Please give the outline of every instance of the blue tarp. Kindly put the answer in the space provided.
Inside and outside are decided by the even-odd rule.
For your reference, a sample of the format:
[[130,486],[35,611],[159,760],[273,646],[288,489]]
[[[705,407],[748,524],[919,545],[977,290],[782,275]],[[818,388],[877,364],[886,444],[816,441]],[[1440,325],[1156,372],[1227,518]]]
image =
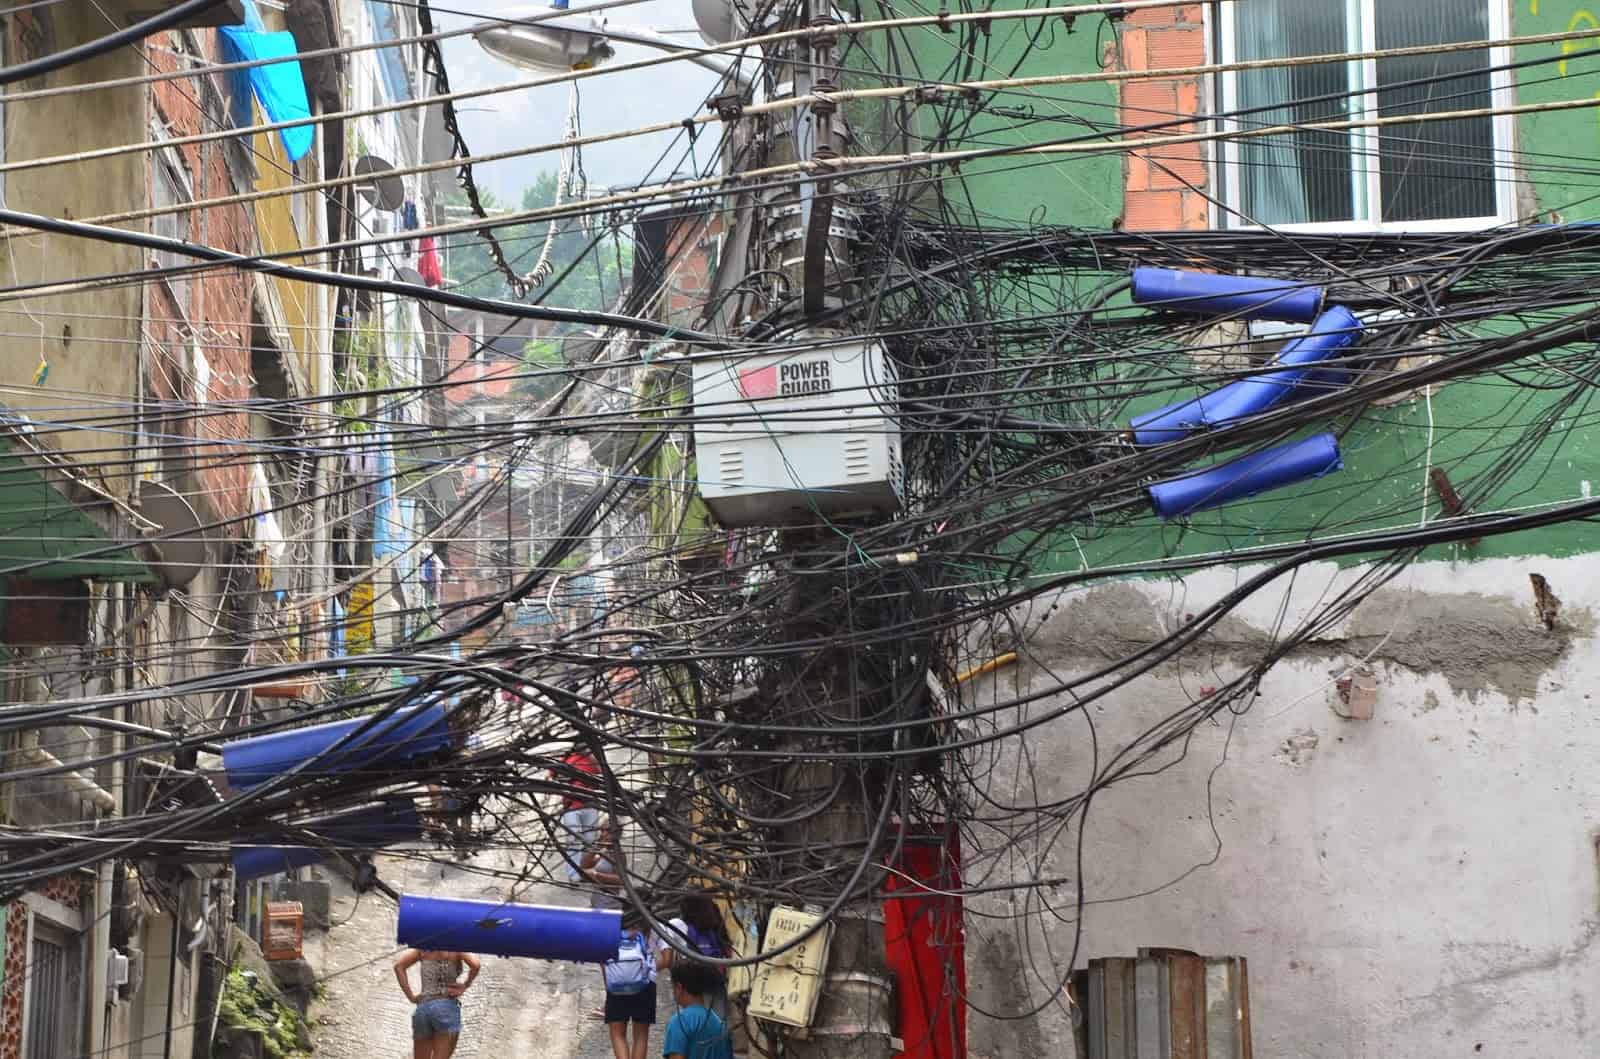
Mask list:
[[[247,81],[269,122],[291,121],[311,117],[311,112],[301,65],[296,61],[275,63],[236,72],[232,92],[232,120],[240,127],[251,124],[248,109],[250,94],[243,89],[242,82]],[[224,46],[224,61],[236,62],[292,56],[299,52],[291,32],[264,32],[252,27],[261,25],[251,8],[248,12],[246,27],[224,27],[220,30]],[[307,124],[278,130],[291,162],[300,159],[312,148],[315,138],[314,125]]]

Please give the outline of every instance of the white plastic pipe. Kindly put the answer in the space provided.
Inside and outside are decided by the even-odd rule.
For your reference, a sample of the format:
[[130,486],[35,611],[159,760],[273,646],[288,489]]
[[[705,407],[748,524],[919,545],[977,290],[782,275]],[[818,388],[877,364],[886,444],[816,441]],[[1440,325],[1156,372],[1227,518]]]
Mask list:
[[[79,771],[65,771],[59,775],[68,788],[92,803],[100,811],[110,813],[116,808],[116,801],[113,795]],[[28,742],[18,749],[25,762],[38,767],[54,769],[65,768],[64,763],[52,754],[38,746],[36,742]],[[36,733],[32,738],[37,739]]]

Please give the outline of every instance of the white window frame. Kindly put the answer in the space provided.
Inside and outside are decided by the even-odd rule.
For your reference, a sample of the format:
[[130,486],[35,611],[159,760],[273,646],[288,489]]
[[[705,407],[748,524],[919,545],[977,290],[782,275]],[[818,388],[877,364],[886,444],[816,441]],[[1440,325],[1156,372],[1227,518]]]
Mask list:
[[[1513,114],[1497,114],[1491,117],[1496,211],[1492,216],[1387,222],[1370,215],[1381,207],[1381,167],[1378,154],[1380,127],[1351,128],[1353,202],[1370,216],[1347,221],[1291,223],[1272,226],[1277,231],[1315,233],[1417,233],[1474,231],[1514,222],[1518,214],[1514,161],[1516,128]],[[1241,220],[1233,211],[1239,209],[1239,143],[1222,139],[1218,156],[1216,185],[1227,208],[1215,207],[1213,227],[1235,230],[1261,230],[1262,226]],[[1376,0],[1309,0],[1313,2],[1340,2],[1357,11],[1360,21],[1358,37],[1350,42],[1350,53],[1369,53],[1376,50]],[[1238,0],[1222,0],[1218,16],[1218,32],[1206,36],[1216,40],[1220,64],[1236,62],[1235,29]],[[1514,104],[1515,84],[1510,70],[1490,69],[1490,106],[1501,111]],[[1511,29],[1510,0],[1479,0],[1487,7],[1489,39],[1507,39]],[[1230,114],[1238,107],[1236,70],[1217,74],[1219,113]],[[1376,90],[1357,97],[1351,119],[1359,120],[1376,117]],[[1489,66],[1498,68],[1512,61],[1511,48],[1498,46],[1489,48]],[[1362,84],[1376,86],[1376,59],[1360,60]],[[1248,127],[1225,117],[1213,123],[1217,132],[1234,133]],[[1207,4],[1207,19],[1214,8]]]
[[[181,156],[175,148],[164,146],[154,151],[151,156],[151,200],[154,207],[156,182],[163,179],[164,173],[179,200],[185,204],[183,210],[151,218],[151,228],[153,233],[158,222],[177,217],[187,219],[192,210],[195,197],[190,176]],[[192,307],[193,285],[197,277],[187,276],[176,279],[164,275],[161,280],[167,284],[185,322],[190,319]],[[163,268],[195,263],[193,260],[174,254],[169,264],[166,252],[154,251]],[[164,125],[157,123],[151,127],[152,139],[163,141],[171,137]],[[188,232],[181,238],[188,243]]]

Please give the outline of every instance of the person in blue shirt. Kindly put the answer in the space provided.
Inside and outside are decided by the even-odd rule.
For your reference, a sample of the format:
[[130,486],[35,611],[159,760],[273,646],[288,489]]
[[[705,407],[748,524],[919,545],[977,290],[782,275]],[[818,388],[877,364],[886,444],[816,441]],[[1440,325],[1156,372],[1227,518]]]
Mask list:
[[668,1025],[663,1044],[663,1059],[732,1059],[732,1048],[728,1030],[721,1019],[705,1005],[706,994],[717,985],[717,972],[705,964],[680,961],[671,968],[674,999],[679,1009]]

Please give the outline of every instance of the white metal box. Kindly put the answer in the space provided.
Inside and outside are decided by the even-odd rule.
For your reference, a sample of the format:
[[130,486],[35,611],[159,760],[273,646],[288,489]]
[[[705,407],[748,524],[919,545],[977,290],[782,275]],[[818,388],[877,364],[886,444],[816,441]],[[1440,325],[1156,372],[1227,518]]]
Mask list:
[[693,372],[694,428],[700,494],[714,516],[725,526],[806,524],[826,518],[895,512],[901,504],[903,485],[899,429],[895,414],[897,387],[893,367],[880,344],[856,339],[812,340],[785,352],[695,360]]

